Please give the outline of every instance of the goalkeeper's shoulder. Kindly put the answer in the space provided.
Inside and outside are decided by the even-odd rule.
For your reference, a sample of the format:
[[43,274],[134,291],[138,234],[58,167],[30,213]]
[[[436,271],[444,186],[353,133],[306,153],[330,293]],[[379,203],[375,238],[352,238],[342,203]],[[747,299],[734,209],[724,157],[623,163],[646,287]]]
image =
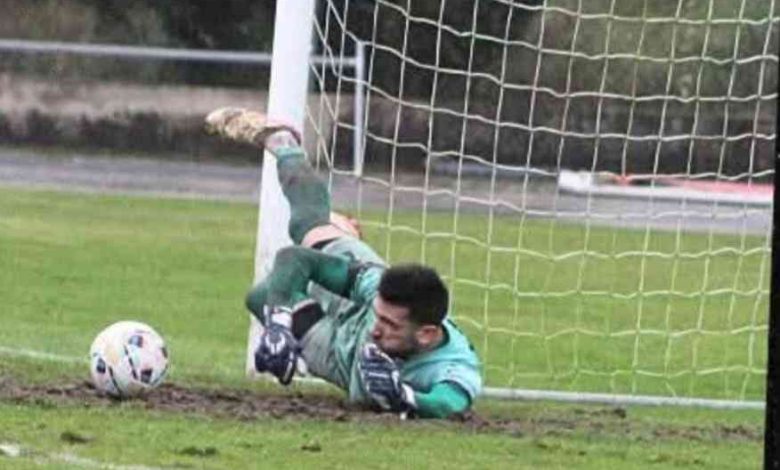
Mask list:
[[432,351],[408,362],[405,366],[403,371],[408,378],[415,386],[415,390],[429,390],[434,385],[440,383],[448,383],[455,384],[467,394],[470,401],[475,400],[481,392],[483,384],[482,377],[481,363],[475,350],[466,336],[451,320],[445,319],[442,326],[446,334],[446,343]]
[[448,382],[456,384],[466,392],[472,401],[482,392],[482,373],[480,360],[474,347],[466,335],[451,319],[447,318],[442,323],[448,338],[448,344],[441,351],[440,369],[437,382]]
[[464,362],[479,368],[480,362],[476,351],[472,343],[466,335],[449,316],[441,323],[446,333],[451,351]]

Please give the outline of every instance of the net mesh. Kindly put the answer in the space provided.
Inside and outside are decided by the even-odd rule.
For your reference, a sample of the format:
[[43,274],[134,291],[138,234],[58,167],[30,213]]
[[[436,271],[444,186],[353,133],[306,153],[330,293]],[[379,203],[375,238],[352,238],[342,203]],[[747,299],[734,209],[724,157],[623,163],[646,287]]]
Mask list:
[[316,59],[309,64],[312,92],[306,112],[311,158],[329,181],[337,208],[360,219],[367,240],[390,262],[417,261],[435,266],[451,287],[451,316],[470,336],[483,361],[487,385],[502,387],[744,399],[763,399],[771,239],[771,198],[777,98],[778,14],[774,1],[720,0],[680,0],[676,2],[596,0],[503,1],[499,0],[327,1],[319,3],[314,29]]

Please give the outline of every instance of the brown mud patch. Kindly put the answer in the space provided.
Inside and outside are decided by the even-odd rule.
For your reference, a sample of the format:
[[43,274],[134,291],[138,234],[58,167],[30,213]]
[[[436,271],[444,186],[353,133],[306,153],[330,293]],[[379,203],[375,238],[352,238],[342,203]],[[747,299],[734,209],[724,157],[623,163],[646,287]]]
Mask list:
[[122,401],[99,394],[89,381],[49,384],[21,384],[11,378],[0,376],[0,401],[50,407],[78,405],[84,407],[134,406],[143,409],[165,412],[191,414],[246,421],[265,419],[290,420],[304,420],[308,419],[341,422],[378,423],[390,425],[427,426],[464,432],[495,433],[517,437],[541,438],[585,433],[589,436],[620,436],[631,440],[648,441],[663,439],[702,441],[760,441],[763,437],[761,426],[714,424],[707,426],[653,423],[642,423],[629,417],[626,409],[617,407],[604,408],[596,407],[575,408],[538,413],[528,417],[503,418],[478,414],[473,412],[446,420],[409,420],[402,424],[397,414],[379,413],[349,404],[345,400],[334,396],[296,391],[283,394],[262,393],[250,390],[186,387],[168,382],[143,397]]

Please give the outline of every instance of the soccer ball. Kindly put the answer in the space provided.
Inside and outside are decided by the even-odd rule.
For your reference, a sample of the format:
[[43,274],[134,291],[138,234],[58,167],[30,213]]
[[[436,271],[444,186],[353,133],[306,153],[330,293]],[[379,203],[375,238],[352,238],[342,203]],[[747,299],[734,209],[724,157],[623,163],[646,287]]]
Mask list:
[[125,398],[138,396],[157,386],[163,381],[168,369],[168,353],[163,339],[154,329],[144,323],[133,321],[120,321],[109,326],[99,333],[90,347],[90,370],[93,383],[99,391],[118,398]]

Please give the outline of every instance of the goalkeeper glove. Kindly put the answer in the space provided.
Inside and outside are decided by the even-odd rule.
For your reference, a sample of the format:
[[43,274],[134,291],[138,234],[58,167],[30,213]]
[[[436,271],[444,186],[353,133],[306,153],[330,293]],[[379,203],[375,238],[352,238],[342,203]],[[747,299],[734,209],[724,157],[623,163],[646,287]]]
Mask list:
[[265,330],[260,338],[259,343],[254,355],[256,372],[267,372],[275,376],[281,385],[287,385],[291,382],[295,372],[297,360],[300,356],[300,347],[289,327],[289,321],[285,326],[279,319],[290,319],[290,311],[281,307],[266,307],[264,308],[265,324]]
[[387,411],[406,413],[417,408],[413,389],[407,384],[403,383],[400,379],[400,372],[395,362],[374,343],[367,343],[362,349],[359,357],[358,368],[361,381],[364,390],[374,403],[378,405],[382,410]]

